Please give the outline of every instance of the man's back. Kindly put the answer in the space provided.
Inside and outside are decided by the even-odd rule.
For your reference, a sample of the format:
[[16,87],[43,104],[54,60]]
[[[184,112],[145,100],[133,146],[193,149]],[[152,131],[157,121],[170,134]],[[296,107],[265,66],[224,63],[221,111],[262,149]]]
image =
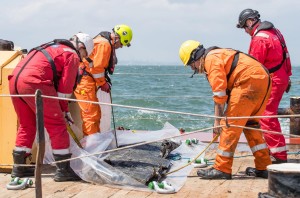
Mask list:
[[[281,67],[273,73],[273,80],[281,84],[286,84],[288,81],[291,74],[291,67],[289,57],[284,57],[285,52],[282,45],[286,45],[283,37],[279,30],[276,29],[270,22],[264,21],[257,27],[252,38],[249,49],[249,54],[256,58],[260,62],[269,70],[274,69],[276,66]],[[258,30],[263,26],[268,26],[271,28],[266,29]],[[281,64],[281,66],[277,66]]]

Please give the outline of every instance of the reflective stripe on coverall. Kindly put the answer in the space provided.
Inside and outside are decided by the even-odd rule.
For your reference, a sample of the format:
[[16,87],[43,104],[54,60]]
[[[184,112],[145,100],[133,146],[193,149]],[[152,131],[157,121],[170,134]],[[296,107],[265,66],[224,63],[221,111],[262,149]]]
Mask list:
[[[282,62],[284,52],[280,42],[274,28],[266,30],[261,30],[254,36],[252,38],[249,50],[249,54],[256,58],[260,62],[268,69],[270,69]],[[292,73],[291,72],[291,67],[290,60],[286,59],[280,69],[271,74],[272,82],[272,89],[270,97],[263,115],[266,116],[273,115],[277,115],[278,108],[283,95],[288,85],[289,77]],[[287,160],[287,152],[285,140],[284,136],[280,134],[279,135],[273,134],[264,133],[264,137],[269,148],[272,156],[282,160]],[[265,130],[281,132],[281,127],[278,118],[264,118],[260,120],[261,128]],[[277,31],[281,37],[285,43],[284,39],[279,30]],[[254,33],[256,33],[256,29]]]
[[[105,69],[108,67],[112,48],[108,40],[101,36],[97,36],[94,40],[94,48],[92,54],[88,57],[93,60],[93,65],[89,65],[89,64],[85,59],[83,63],[86,67],[86,71],[90,73],[93,77],[86,75],[83,76],[74,93],[77,99],[82,100],[87,100],[95,102],[98,102],[97,95],[96,96],[97,91],[97,87],[104,85],[106,83],[105,76]],[[100,124],[101,112],[100,105],[78,102],[79,106],[81,110],[81,117],[83,121],[82,128],[84,135],[90,135],[95,133],[100,132]]]
[[[22,67],[34,53],[34,51],[29,54],[17,65],[9,79],[9,84],[10,94],[34,94],[37,89],[41,90],[43,95],[54,96],[58,97],[58,92],[67,96],[72,93],[76,78],[79,62],[79,57],[75,51],[63,45],[53,45],[45,49],[47,51],[54,61],[56,67],[58,79],[58,90],[56,91],[53,84],[53,71],[47,59],[41,52],[37,52],[20,73],[20,74],[16,83],[16,77]],[[64,112],[68,111],[68,102],[63,100],[58,100],[43,98],[44,116],[44,123],[50,137],[52,149],[54,154],[65,154],[69,153],[69,136],[66,128],[66,124],[63,113]],[[22,99],[18,97],[12,97],[12,101],[20,123],[16,139],[16,150],[25,150],[28,154],[31,150],[36,134],[36,113],[35,97],[23,97]],[[15,90],[15,82],[17,86],[17,90]]]
[[[230,79],[227,81],[226,75],[229,73],[234,56],[236,52],[234,50],[226,49],[215,49],[208,53],[205,59],[205,65],[204,65],[208,80],[214,93],[218,93],[223,92],[227,89],[231,90],[230,96],[225,113],[225,115],[229,117],[248,116],[257,116],[262,115],[269,95],[268,87],[269,81],[269,76],[260,63],[244,54],[240,53],[236,69],[232,73]],[[232,170],[233,156],[239,139],[243,129],[241,128],[228,127],[223,127],[221,132],[219,145],[214,168],[223,172],[231,174]],[[259,170],[266,170],[267,165],[271,164],[269,153],[261,132],[254,130],[244,130],[244,133],[255,158],[255,167]],[[246,122],[258,123],[259,119],[229,119],[227,124],[232,125],[246,126]],[[226,103],[228,95],[218,94],[213,98],[216,103],[221,104]],[[225,120],[221,120],[221,125],[225,124]]]

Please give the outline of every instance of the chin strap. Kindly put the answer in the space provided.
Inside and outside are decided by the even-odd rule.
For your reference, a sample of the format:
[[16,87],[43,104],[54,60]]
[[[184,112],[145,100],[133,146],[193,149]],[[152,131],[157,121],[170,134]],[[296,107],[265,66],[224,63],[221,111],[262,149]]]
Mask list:
[[205,73],[204,64],[204,59],[202,56],[200,59],[200,66],[199,67],[201,68],[197,68],[195,69],[193,74],[191,74],[193,75],[189,77],[192,78],[193,78],[194,75],[198,73],[202,74]]
[[198,73],[198,70],[193,71],[195,72],[189,77],[192,78],[193,78],[194,75]]
[[257,19],[250,27],[248,27],[249,30],[253,30],[253,27],[261,20]]

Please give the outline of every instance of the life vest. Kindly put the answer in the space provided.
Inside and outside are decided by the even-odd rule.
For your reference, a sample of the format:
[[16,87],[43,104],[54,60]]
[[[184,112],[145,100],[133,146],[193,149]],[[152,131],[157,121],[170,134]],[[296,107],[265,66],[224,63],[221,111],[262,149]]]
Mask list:
[[271,22],[265,21],[258,26],[253,36],[254,38],[259,32],[260,31],[265,30],[269,30],[273,29],[275,31],[276,35],[280,41],[283,52],[283,56],[282,60],[279,64],[275,66],[270,69],[268,69],[269,73],[273,73],[280,69],[283,64],[285,61],[286,59],[290,64],[290,59],[286,44],[284,40],[282,35],[281,34],[274,26]]
[[[112,85],[111,80],[109,75],[112,75],[114,71],[115,66],[117,63],[117,57],[116,57],[114,45],[111,42],[111,33],[106,31],[102,31],[104,32],[101,32],[94,37],[95,39],[97,36],[101,36],[106,39],[107,39],[109,43],[111,46],[111,52],[108,66],[105,70],[105,78],[107,82],[111,85]],[[77,83],[79,84],[82,77],[82,75],[88,75],[92,77],[92,75],[86,71],[85,72],[85,67],[82,67],[80,71],[78,72],[80,73],[78,79]],[[87,57],[88,58],[84,58],[89,62],[89,65],[93,65],[93,61],[91,58]]]
[[112,49],[111,52],[109,63],[108,68],[107,66],[106,70],[111,76],[113,74],[115,66],[117,63],[117,59],[115,53],[115,49],[111,42],[111,33],[106,31],[102,32],[100,32],[99,35],[105,38],[109,41],[110,44]]

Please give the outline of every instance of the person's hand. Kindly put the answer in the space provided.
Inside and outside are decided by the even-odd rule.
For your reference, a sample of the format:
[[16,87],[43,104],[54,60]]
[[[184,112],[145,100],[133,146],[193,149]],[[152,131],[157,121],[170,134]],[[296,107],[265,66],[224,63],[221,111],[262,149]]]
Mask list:
[[288,85],[285,91],[287,94],[289,92],[292,85],[292,83],[290,79],[289,80]]
[[218,120],[216,119],[214,123],[214,127],[213,131],[214,137],[216,135],[220,135],[221,131],[222,131],[222,127],[218,127],[220,126],[220,120]]
[[100,86],[100,89],[105,92],[109,93],[111,88],[110,84],[109,84],[107,81],[104,85]]
[[74,124],[74,121],[72,117],[70,112],[65,112],[65,118],[66,122],[70,125]]

